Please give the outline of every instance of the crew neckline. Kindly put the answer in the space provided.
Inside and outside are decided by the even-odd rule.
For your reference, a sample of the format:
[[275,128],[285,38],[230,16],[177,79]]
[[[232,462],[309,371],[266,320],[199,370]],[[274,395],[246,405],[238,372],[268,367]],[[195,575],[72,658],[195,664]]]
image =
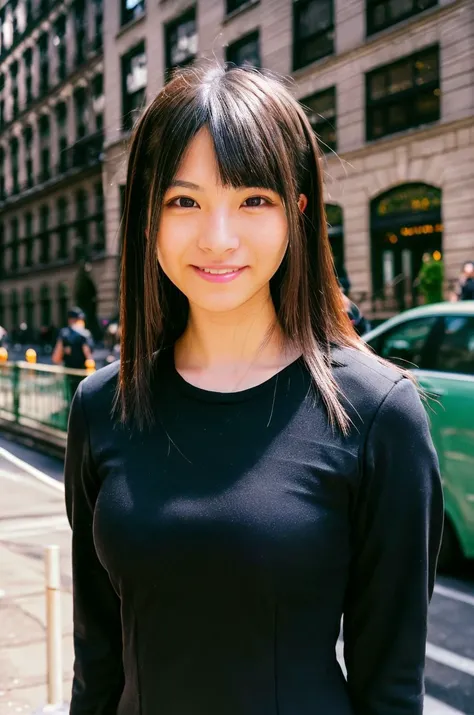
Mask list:
[[301,356],[296,359],[287,365],[270,377],[259,384],[240,390],[229,392],[223,392],[205,389],[196,386],[189,382],[180,374],[176,368],[174,358],[174,351],[172,347],[168,352],[167,359],[169,371],[173,384],[181,393],[185,394],[194,399],[207,402],[220,403],[235,403],[250,400],[275,387],[277,382],[288,375],[294,370],[303,366],[303,361]]

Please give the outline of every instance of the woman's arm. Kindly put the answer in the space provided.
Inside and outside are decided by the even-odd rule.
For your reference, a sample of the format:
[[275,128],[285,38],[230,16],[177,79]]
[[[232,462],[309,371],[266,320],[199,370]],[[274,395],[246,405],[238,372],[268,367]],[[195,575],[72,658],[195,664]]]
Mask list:
[[112,586],[107,573],[98,559],[93,540],[93,514],[99,486],[91,458],[87,425],[84,413],[81,382],[73,400],[69,422],[65,469],[65,488],[67,515],[72,528],[72,551],[75,661],[70,715],[115,715],[123,686],[122,644],[121,631],[120,600]]
[[408,379],[403,378],[393,386],[380,407],[369,430],[361,460],[362,473],[354,516],[353,545],[353,559],[345,604],[344,625],[344,650],[350,698],[356,715],[421,715],[423,707],[425,655],[428,605],[433,591],[437,558],[441,540],[443,517],[443,497],[437,457],[432,443],[426,414],[415,387]]

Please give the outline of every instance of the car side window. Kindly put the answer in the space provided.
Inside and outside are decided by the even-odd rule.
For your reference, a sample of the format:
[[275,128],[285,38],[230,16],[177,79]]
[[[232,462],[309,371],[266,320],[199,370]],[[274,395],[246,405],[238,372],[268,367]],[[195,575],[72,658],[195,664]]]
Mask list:
[[377,345],[377,351],[380,356],[405,368],[416,367],[423,367],[423,358],[427,341],[435,324],[438,319],[437,315],[427,317],[414,319],[397,326],[385,334],[380,336]]
[[443,330],[437,350],[434,369],[441,371],[474,375],[474,317],[466,316],[450,316],[444,318]]

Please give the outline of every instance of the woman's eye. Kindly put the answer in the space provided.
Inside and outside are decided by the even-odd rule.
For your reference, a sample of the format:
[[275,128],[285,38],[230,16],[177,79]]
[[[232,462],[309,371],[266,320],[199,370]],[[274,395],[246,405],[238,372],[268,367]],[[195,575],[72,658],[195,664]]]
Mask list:
[[269,200],[262,196],[253,196],[255,197],[250,197],[243,202],[250,208],[259,207],[270,204]]
[[182,208],[194,208],[194,204],[197,203],[192,199],[188,197],[178,197],[170,201],[169,205],[172,206]]

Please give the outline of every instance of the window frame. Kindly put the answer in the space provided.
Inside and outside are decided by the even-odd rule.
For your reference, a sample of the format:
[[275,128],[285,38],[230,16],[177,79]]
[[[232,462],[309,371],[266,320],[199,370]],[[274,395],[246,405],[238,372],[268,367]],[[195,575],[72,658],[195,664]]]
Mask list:
[[[226,51],[226,63],[234,63],[238,66],[242,67],[249,66],[258,68],[262,68],[262,63],[260,41],[260,32],[259,27],[238,38],[227,46]],[[256,40],[257,50],[258,64],[254,65],[244,65],[238,64],[230,57],[230,53],[237,51],[254,40]]]
[[[374,68],[365,74],[365,81],[366,95],[365,99],[366,113],[366,141],[370,142],[393,136],[399,133],[416,129],[422,126],[435,124],[441,120],[441,75],[440,71],[441,59],[440,47],[437,43],[428,46],[414,53],[399,58],[394,62],[388,63]],[[411,107],[414,117],[416,104],[413,100],[419,96],[421,86],[425,93],[439,91],[438,111],[436,117],[428,122],[425,118],[409,122],[408,126],[398,129],[388,130],[387,115],[384,119],[384,133],[375,135],[373,113],[377,110],[387,110],[395,105],[403,103]],[[376,75],[385,73],[384,81],[387,86],[390,71],[408,64],[411,65],[411,76],[412,82],[411,87],[391,94],[387,92],[383,97],[376,99],[371,99],[371,82]],[[434,51],[437,53],[437,78],[422,85],[416,85],[416,63]]]
[[313,3],[316,3],[320,0],[293,0],[292,15],[292,34],[293,48],[292,67],[293,71],[299,70],[334,54],[335,52],[335,15],[334,0],[324,0],[329,3],[330,15],[330,23],[327,28],[318,32],[312,34],[309,39],[305,39],[306,42],[314,40],[319,37],[328,36],[331,41],[331,49],[307,61],[302,62],[300,54],[301,52],[301,45],[303,41],[299,36],[297,29],[299,25],[299,15],[302,11],[302,8],[305,8]]
[[319,133],[316,128],[318,125],[323,126],[330,124],[329,120],[323,118],[318,122],[316,123],[316,127],[311,123],[313,130],[318,136],[318,142],[321,149],[324,153],[329,153],[337,151],[337,120],[338,116],[337,107],[337,85],[333,85],[308,95],[299,101],[302,105],[309,107],[308,102],[326,95],[333,95],[334,99],[334,123],[335,141],[331,143],[325,142],[324,146],[319,140]]
[[197,47],[195,54],[191,55],[185,60],[177,64],[171,64],[171,50],[170,35],[176,28],[194,18],[196,36],[199,37],[198,32],[198,15],[196,5],[192,5],[179,15],[163,25],[164,39],[165,61],[165,73],[166,77],[169,76],[170,72],[177,67],[183,67],[193,63],[198,55]]
[[127,98],[133,97],[143,92],[143,97],[141,101],[142,106],[146,103],[146,96],[148,85],[148,77],[145,86],[134,92],[128,94],[127,87],[127,76],[128,74],[127,65],[129,70],[132,65],[129,64],[134,57],[144,54],[146,67],[148,68],[147,45],[145,38],[132,47],[120,58],[121,64],[121,78],[122,100],[122,110],[121,121],[122,131],[127,132],[132,130],[135,119],[133,113],[135,110],[131,108],[133,103],[128,104]]
[[[375,26],[373,19],[373,15],[375,8],[385,5],[389,8],[390,0],[366,0],[365,7],[366,36],[370,37],[375,34],[389,28],[393,27],[406,20],[417,16],[439,5],[439,0],[424,0],[431,3],[428,7],[407,12],[395,20],[386,21],[386,22],[379,26]],[[418,4],[419,0],[414,0],[414,4]]]
[[142,5],[142,9],[135,15],[135,8],[130,10],[126,8],[126,4],[127,0],[120,0],[120,27],[123,27],[145,16],[146,12],[146,0],[138,0],[137,6]]

